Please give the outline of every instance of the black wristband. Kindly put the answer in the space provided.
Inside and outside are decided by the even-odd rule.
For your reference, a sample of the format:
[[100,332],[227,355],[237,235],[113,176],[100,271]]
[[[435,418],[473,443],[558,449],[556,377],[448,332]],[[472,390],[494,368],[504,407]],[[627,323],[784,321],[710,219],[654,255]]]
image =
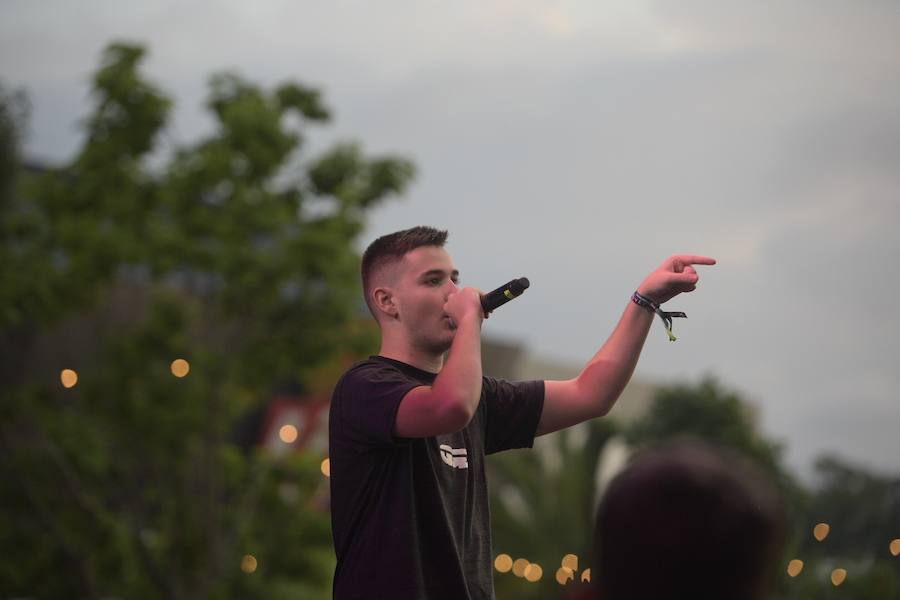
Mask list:
[[663,311],[658,304],[649,298],[635,291],[630,299],[636,304],[660,316],[664,325],[670,341],[674,341],[677,339],[672,332],[673,317],[680,318],[687,318],[687,315],[683,312],[678,311],[672,312]]

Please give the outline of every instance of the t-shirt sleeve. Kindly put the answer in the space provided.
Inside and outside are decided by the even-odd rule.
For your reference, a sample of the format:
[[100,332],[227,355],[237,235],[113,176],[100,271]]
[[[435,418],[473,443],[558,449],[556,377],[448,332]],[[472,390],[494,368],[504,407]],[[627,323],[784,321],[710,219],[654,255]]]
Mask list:
[[486,391],[482,401],[486,404],[485,453],[489,454],[509,449],[532,447],[543,408],[544,398],[544,382],[539,380],[515,382],[485,376],[483,384]]
[[339,420],[336,429],[347,441],[371,447],[386,446],[394,446],[409,442],[404,438],[398,438],[393,435],[393,429],[396,416],[401,401],[409,391],[424,384],[410,379],[395,369],[383,365],[365,364],[351,370],[341,379],[336,388],[333,400],[338,405],[335,417]]

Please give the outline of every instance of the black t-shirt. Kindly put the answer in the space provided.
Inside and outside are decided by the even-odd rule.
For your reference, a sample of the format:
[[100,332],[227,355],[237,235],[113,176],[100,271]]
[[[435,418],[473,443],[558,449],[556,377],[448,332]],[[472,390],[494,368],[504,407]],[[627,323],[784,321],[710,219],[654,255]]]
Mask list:
[[398,407],[405,394],[417,386],[432,384],[436,375],[397,361],[376,355],[351,367],[336,384],[330,409],[329,442],[332,528],[337,561],[333,590],[335,600],[436,600],[493,600],[491,532],[484,455],[508,449],[531,447],[543,407],[544,386],[542,381],[513,382],[484,377],[480,402],[471,423],[460,432],[428,438],[395,438],[392,433]]

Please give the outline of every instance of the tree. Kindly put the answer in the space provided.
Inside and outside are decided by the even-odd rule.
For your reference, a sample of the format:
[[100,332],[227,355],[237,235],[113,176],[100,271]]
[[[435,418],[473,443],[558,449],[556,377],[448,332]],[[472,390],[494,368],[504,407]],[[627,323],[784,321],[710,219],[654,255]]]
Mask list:
[[[787,504],[788,536],[784,557],[774,557],[779,567],[777,596],[780,600],[814,598],[841,598],[845,599],[894,598],[900,591],[900,561],[890,559],[887,549],[893,531],[900,531],[900,482],[879,477],[832,457],[823,457],[818,462],[819,485],[810,489],[803,488],[782,465],[780,445],[767,439],[758,431],[746,402],[735,392],[728,390],[713,378],[707,378],[695,385],[680,384],[660,389],[648,413],[628,431],[629,440],[636,445],[651,444],[679,436],[691,436],[738,450],[767,470],[782,491]],[[831,523],[831,532],[821,544],[812,535],[814,525],[821,522]],[[848,570],[847,580],[836,587],[831,580],[831,572],[837,567]],[[803,569],[792,577],[787,574],[788,560],[803,560]]]
[[[833,456],[821,456],[816,463],[816,483],[810,493],[807,507],[799,522],[800,533],[794,556],[804,561],[804,569],[787,588],[784,598],[829,597],[850,599],[887,598],[900,598],[900,557],[893,556],[889,549],[890,540],[900,538],[900,478],[878,475]],[[837,588],[830,582],[830,573],[835,567],[847,570],[847,580]],[[815,527],[821,523],[827,524],[829,529],[821,531],[818,540],[814,535]]]
[[[216,598],[245,597],[329,597],[333,560],[327,514],[321,501],[328,482],[319,472],[320,457],[299,454],[282,460],[257,452],[246,456],[230,441],[233,424],[278,381],[315,378],[316,368],[371,346],[371,334],[354,323],[358,257],[354,248],[368,209],[405,190],[415,171],[410,161],[392,156],[367,158],[357,144],[343,143],[313,160],[300,161],[303,129],[329,121],[330,113],[317,89],[290,82],[267,91],[232,73],[213,76],[208,104],[217,128],[208,138],[178,149],[160,164],[157,145],[173,102],[141,74],[142,47],[112,43],[93,79],[94,109],[85,123],[86,140],[71,164],[54,170],[29,169],[9,194],[15,159],[4,150],[0,251],[8,267],[2,271],[0,406],[0,503],[16,519],[0,533],[0,547],[11,560],[0,566],[0,586],[7,594],[37,596]],[[4,99],[2,116],[3,149],[14,147],[11,103]],[[77,386],[59,385],[63,367],[78,372]],[[189,375],[173,377],[172,361],[188,359]]]
[[781,449],[777,444],[762,437],[757,429],[749,405],[736,393],[726,389],[715,378],[707,377],[695,385],[679,384],[661,387],[656,393],[652,405],[643,418],[635,422],[628,432],[628,439],[634,444],[649,444],[656,443],[678,436],[691,436],[736,449],[753,458],[773,471],[777,469]]
[[[574,448],[569,441],[574,432],[568,429],[541,441],[542,449],[535,451],[542,456],[549,447],[566,468],[559,469],[548,468],[545,461],[515,453],[506,453],[491,459],[492,509],[495,534],[495,553],[504,552],[515,553],[541,565],[545,569],[542,583],[532,586],[511,576],[496,576],[498,596],[508,595],[524,598],[561,597],[569,588],[561,589],[555,581],[555,573],[563,554],[574,553],[581,559],[580,568],[590,567],[594,517],[599,499],[594,492],[597,466],[608,441],[621,430],[633,450],[677,437],[691,436],[733,448],[761,464],[773,477],[788,497],[792,515],[798,513],[806,496],[780,463],[780,446],[759,434],[747,403],[736,393],[728,390],[713,378],[706,378],[698,383],[663,386],[658,389],[650,408],[643,417],[626,427],[601,419],[582,424],[589,433],[584,447]],[[524,509],[518,511],[509,509],[511,495]]]

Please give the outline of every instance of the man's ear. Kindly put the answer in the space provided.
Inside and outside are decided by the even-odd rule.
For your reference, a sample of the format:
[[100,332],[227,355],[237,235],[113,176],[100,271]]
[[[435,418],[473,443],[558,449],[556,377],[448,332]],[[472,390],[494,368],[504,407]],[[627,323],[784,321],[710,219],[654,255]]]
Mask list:
[[399,311],[394,300],[394,296],[392,290],[387,287],[376,287],[372,292],[373,303],[377,310],[394,320],[398,317]]

